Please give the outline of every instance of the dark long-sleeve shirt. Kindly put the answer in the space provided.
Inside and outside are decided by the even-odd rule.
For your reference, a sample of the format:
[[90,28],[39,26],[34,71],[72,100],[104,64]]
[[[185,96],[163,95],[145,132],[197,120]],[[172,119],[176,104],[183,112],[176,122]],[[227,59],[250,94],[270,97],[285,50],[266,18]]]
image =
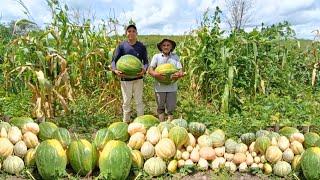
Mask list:
[[[112,58],[112,62],[111,64],[112,70],[116,70],[116,64],[118,60],[121,56],[129,54],[134,56],[136,57],[143,63],[145,71],[147,70],[149,63],[147,57],[147,51],[145,46],[141,42],[137,41],[134,45],[131,45],[127,42],[129,41],[124,41],[120,43],[116,49],[114,54]],[[139,79],[143,78],[141,77],[132,79],[126,78],[121,78],[121,80],[126,81],[138,79]]]

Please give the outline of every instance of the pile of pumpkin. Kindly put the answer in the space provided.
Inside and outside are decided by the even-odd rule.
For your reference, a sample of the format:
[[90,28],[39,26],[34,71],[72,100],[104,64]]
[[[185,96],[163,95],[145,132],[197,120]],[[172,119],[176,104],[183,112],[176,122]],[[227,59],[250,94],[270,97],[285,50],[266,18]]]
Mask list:
[[36,167],[39,173],[43,179],[53,179],[66,174],[66,165],[69,163],[76,174],[84,176],[93,172],[96,166],[100,169],[100,176],[109,179],[127,179],[131,170],[142,169],[151,176],[159,176],[168,172],[175,173],[180,168],[187,166],[196,166],[203,170],[225,168],[231,172],[247,172],[251,169],[260,169],[266,174],[274,174],[281,177],[287,176],[292,170],[297,171],[301,169],[306,179],[320,179],[320,140],[319,135],[313,132],[302,134],[294,127],[284,127],[278,133],[260,130],[255,133],[247,133],[236,139],[227,139],[225,134],[220,128],[210,132],[203,123],[189,122],[183,119],[176,119],[170,122],[161,122],[155,117],[151,115],[145,115],[136,118],[132,123],[115,122],[108,127],[98,130],[93,138],[92,143],[84,139],[72,140],[67,129],[58,127],[52,122],[35,123],[29,118],[13,118],[10,123],[0,122],[0,160],[0,164],[5,172],[12,174],[19,174],[25,166]]

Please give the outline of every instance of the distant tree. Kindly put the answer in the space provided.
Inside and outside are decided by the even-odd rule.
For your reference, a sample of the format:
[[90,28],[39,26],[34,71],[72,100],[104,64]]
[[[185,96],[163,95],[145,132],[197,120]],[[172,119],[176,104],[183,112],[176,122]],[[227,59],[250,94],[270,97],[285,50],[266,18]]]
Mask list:
[[254,1],[255,0],[226,0],[226,9],[227,7],[226,14],[226,20],[229,26],[232,30],[238,30],[243,29],[250,19],[252,15],[251,12],[253,7]]

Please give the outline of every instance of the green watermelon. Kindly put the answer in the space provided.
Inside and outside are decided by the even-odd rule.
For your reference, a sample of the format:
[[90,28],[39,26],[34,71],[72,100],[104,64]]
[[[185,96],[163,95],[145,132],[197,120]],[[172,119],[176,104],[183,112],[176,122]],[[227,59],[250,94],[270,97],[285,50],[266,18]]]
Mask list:
[[124,180],[128,177],[131,167],[132,163],[132,155],[130,150],[128,146],[124,142],[115,140],[110,140],[105,146],[99,157],[99,165],[100,171],[102,175],[105,179],[109,179]]
[[162,80],[158,79],[156,80],[160,82],[160,83],[168,85],[173,83],[177,80],[172,80],[171,77],[173,74],[179,71],[173,64],[169,63],[165,63],[165,64],[158,65],[155,70],[155,72],[159,73],[163,75],[164,75],[164,79]]
[[114,122],[116,123],[112,123],[108,128],[108,131],[111,131],[114,136],[115,141],[116,140],[119,140],[125,142],[129,139],[128,128],[128,124],[123,122]]
[[159,119],[152,115],[141,115],[143,116],[139,116],[135,118],[133,122],[137,122],[142,124],[144,125],[146,129],[148,129],[153,126],[157,126],[160,122]]
[[254,149],[258,150],[261,154],[265,154],[265,153],[267,149],[271,144],[271,140],[267,137],[265,136],[261,136],[263,137],[258,137],[255,142]]
[[39,138],[43,141],[49,139],[53,138],[52,137],[53,132],[57,129],[58,129],[57,125],[53,124],[55,123],[49,122],[43,122],[39,124],[39,130],[40,128],[39,134]]
[[51,180],[52,179],[56,179],[61,176],[66,174],[67,156],[65,151],[59,141],[55,139],[49,139],[51,140],[46,140],[41,143],[37,148],[36,153],[36,163],[38,171],[42,178],[45,179]]
[[11,117],[10,124],[11,124],[18,127],[20,129],[21,129],[23,125],[30,122],[34,122],[32,118],[28,117],[13,117],[12,119]]
[[188,143],[189,139],[188,133],[186,129],[182,127],[176,126],[172,128],[171,128],[169,132],[169,139],[171,139],[173,141],[177,148],[179,148],[183,146],[184,144]]
[[319,172],[320,166],[320,148],[318,147],[312,147],[308,149],[303,153],[300,161],[302,170],[304,175],[307,180],[319,180],[320,178],[320,170]]
[[76,173],[84,176],[91,172],[94,168],[96,164],[96,162],[98,158],[96,147],[91,144],[90,142],[84,139],[82,139],[75,141],[71,142],[71,143],[68,149],[67,154],[69,161],[73,169]]
[[303,143],[304,147],[307,148],[316,146],[316,143],[320,138],[318,134],[313,132],[308,132],[310,133],[306,133],[304,136],[305,139]]
[[56,139],[60,142],[64,149],[67,149],[71,142],[71,137],[69,131],[65,128],[59,128],[61,127],[57,128],[52,134],[52,138],[55,139]]
[[98,150],[103,150],[104,147],[107,142],[113,139],[114,139],[114,134],[106,128],[102,128],[104,129],[101,129],[97,131],[93,142]]
[[142,71],[142,66],[143,66],[140,60],[136,57],[132,55],[123,55],[125,56],[121,56],[117,62],[116,65],[117,70],[121,71],[124,74],[129,78],[133,78],[137,77],[137,74]]

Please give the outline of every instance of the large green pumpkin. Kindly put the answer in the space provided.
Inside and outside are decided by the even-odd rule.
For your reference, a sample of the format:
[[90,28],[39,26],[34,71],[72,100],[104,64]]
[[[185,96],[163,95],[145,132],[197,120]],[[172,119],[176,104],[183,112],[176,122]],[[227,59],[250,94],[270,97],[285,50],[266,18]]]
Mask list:
[[243,143],[249,146],[251,143],[255,141],[256,137],[254,133],[244,133],[246,134],[242,134],[240,138]]
[[99,165],[100,171],[103,176],[108,179],[124,180],[128,177],[130,170],[132,162],[132,155],[130,150],[128,146],[124,142],[115,140],[110,140],[105,146],[99,157]]
[[20,129],[21,129],[23,125],[30,122],[34,122],[32,118],[28,117],[13,117],[12,119],[11,117],[10,124],[11,124],[18,127]]
[[190,133],[196,137],[198,137],[204,134],[206,130],[206,126],[202,123],[196,122],[190,122],[188,128]]
[[98,150],[103,150],[104,147],[107,142],[113,139],[114,139],[114,134],[106,128],[102,128],[104,129],[101,129],[97,131],[93,142]]
[[97,159],[98,159],[96,147],[95,147],[88,141],[84,139],[82,139],[75,141],[71,142],[71,143],[68,149],[67,154],[69,161],[73,169],[76,173],[84,176],[91,172],[94,168],[96,164]]
[[289,139],[290,138],[292,134],[300,132],[299,131],[299,130],[293,127],[284,127],[279,130],[279,134],[285,136]]
[[164,75],[164,79],[161,80],[159,79],[156,80],[163,84],[168,85],[173,83],[177,80],[173,80],[171,79],[171,75],[172,75],[177,72],[179,71],[173,64],[169,63],[165,63],[165,64],[158,65],[155,70],[155,72],[159,73],[163,75]]
[[188,143],[189,139],[188,133],[186,129],[182,127],[176,126],[172,128],[171,128],[169,132],[169,139],[171,139],[174,143],[178,149],[184,145],[184,144]]
[[46,140],[41,143],[37,148],[36,153],[36,163],[38,171],[42,178],[45,179],[51,180],[52,179],[56,179],[66,173],[65,171],[67,163],[67,156],[65,151],[59,141],[55,139],[49,139],[51,140]]
[[177,119],[175,119],[170,122],[176,126],[179,126],[184,128],[187,129],[188,129],[188,122],[185,120],[181,118]]
[[54,139],[56,139],[60,142],[64,149],[67,149],[71,142],[71,137],[69,131],[65,128],[58,128],[53,132],[52,137]]
[[150,127],[154,126],[156,126],[160,123],[159,119],[152,115],[141,115],[143,116],[139,116],[135,118],[133,122],[137,122],[143,124],[145,127],[147,131]]
[[123,122],[114,122],[116,123],[112,123],[108,128],[108,132],[109,131],[114,135],[114,139],[117,140],[119,140],[125,142],[129,139],[128,128],[128,124]]
[[41,140],[43,141],[49,139],[53,138],[52,137],[53,132],[58,128],[54,123],[50,122],[43,122],[39,124],[40,132],[39,130],[39,135],[38,135]]
[[221,129],[218,129],[214,130],[210,135],[211,140],[212,138],[213,146],[216,147],[220,147],[224,145],[225,141],[225,135],[224,131],[221,130]]
[[302,170],[304,175],[307,180],[319,180],[320,178],[320,170],[319,172],[320,166],[320,148],[318,147],[312,147],[308,149],[303,153],[300,161]]
[[140,60],[136,57],[132,55],[123,55],[125,56],[121,56],[119,60],[117,61],[116,66],[117,70],[119,70],[123,73],[128,77],[131,78],[135,78],[140,71],[141,73],[142,68],[142,64]]
[[318,134],[313,132],[308,132],[310,133],[306,133],[304,136],[305,139],[303,143],[304,147],[307,148],[316,146],[316,143],[320,138]]

